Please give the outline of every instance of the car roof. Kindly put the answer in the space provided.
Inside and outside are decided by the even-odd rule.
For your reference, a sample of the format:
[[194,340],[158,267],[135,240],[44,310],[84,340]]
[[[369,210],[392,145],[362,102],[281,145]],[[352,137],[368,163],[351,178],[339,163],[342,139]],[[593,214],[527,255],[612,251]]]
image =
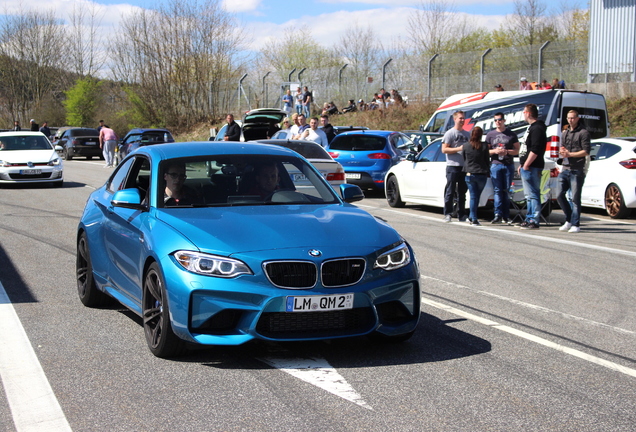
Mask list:
[[351,131],[343,132],[337,135],[334,139],[335,139],[340,136],[355,135],[377,135],[381,136],[386,137],[394,133],[396,133],[396,131],[374,130],[355,130]]
[[146,154],[152,157],[157,157],[163,159],[170,159],[184,157],[191,157],[215,155],[230,155],[234,154],[257,155],[265,154],[266,155],[291,156],[298,157],[297,153],[284,147],[263,144],[252,142],[242,142],[220,141],[213,144],[208,141],[200,142],[184,142],[177,145],[173,143],[159,144],[151,146],[144,146],[137,150],[134,154]]
[[42,132],[36,131],[9,131],[5,132],[0,132],[0,136],[43,136]]
[[171,132],[167,129],[163,128],[133,128],[126,134],[135,133],[154,132]]
[[[325,155],[324,160],[334,160],[325,149],[319,144],[312,141],[301,140],[279,139],[268,139],[266,140],[260,140],[252,141],[258,143],[275,145],[282,146],[286,148],[297,149],[295,148],[304,147],[315,153],[319,153],[324,156]],[[308,156],[304,154],[309,152],[302,152],[298,151],[298,153],[302,155],[308,159],[323,159],[323,158],[318,158],[314,156]]]
[[629,149],[636,149],[636,139],[632,138],[600,138],[596,139],[592,139],[590,143],[595,143],[600,142],[609,143],[621,146],[621,147]]

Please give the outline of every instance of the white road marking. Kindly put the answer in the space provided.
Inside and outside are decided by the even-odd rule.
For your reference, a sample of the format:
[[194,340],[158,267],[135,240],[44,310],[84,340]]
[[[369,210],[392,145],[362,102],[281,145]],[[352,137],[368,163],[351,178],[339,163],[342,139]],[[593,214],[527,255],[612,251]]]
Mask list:
[[2,349],[0,349],[0,377],[2,381],[17,432],[66,432],[72,430],[56,398],[25,332],[1,282],[0,283],[0,338]]
[[624,374],[634,377],[636,377],[636,369],[629,368],[613,362],[590,355],[581,351],[564,346],[531,334],[496,322],[461,310],[429,299],[422,299],[422,303],[429,306],[434,307],[479,323],[508,333],[570,355]]
[[557,314],[565,318],[583,322],[587,324],[609,329],[616,332],[632,335],[636,335],[636,332],[602,323],[585,318],[546,308],[541,306],[528,303],[485,291],[476,289],[451,282],[428,276],[420,275],[421,279],[427,279],[431,280],[458,288],[468,290],[485,296],[489,296],[495,298],[514,304],[524,307],[548,313]]
[[[617,254],[636,257],[636,252],[629,251],[601,246],[573,241],[559,238],[554,238],[533,234],[516,231],[511,227],[513,229],[506,229],[483,226],[478,228],[470,226],[470,224],[457,222],[449,225],[464,227],[473,230],[494,231],[508,235],[535,239],[535,240],[575,246],[577,247],[602,251]],[[398,210],[375,207],[369,206],[359,205],[359,207],[365,207],[370,209],[394,213],[419,219],[428,220],[440,223],[444,223],[442,219],[423,215],[416,215]]]
[[292,358],[270,357],[265,357],[260,360],[276,368],[308,383],[323,389],[335,395],[368,409],[373,410],[362,398],[330,364],[325,359],[319,358]]

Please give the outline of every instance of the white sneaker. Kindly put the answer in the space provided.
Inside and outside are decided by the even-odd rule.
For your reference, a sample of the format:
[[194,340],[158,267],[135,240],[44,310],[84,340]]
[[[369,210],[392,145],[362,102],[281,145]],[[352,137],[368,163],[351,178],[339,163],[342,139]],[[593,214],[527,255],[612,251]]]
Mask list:
[[576,233],[580,232],[580,227],[576,226],[572,226],[568,231],[570,233]]
[[567,231],[571,229],[572,228],[572,224],[569,222],[565,222],[564,225],[559,228],[560,231]]

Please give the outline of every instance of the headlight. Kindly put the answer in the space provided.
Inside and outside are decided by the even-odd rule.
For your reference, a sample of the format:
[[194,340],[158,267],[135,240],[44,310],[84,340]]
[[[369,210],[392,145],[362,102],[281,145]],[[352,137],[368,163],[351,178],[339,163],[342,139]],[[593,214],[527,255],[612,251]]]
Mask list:
[[48,165],[51,166],[57,166],[61,165],[62,161],[62,159],[58,157],[56,157],[56,158],[49,161]]
[[411,255],[406,243],[402,243],[401,245],[379,256],[374,263],[374,268],[380,268],[388,271],[398,269],[407,265],[411,262]]
[[206,254],[188,251],[176,251],[173,255],[179,264],[186,270],[197,274],[225,278],[232,278],[244,274],[253,274],[249,267],[241,261],[229,258]]

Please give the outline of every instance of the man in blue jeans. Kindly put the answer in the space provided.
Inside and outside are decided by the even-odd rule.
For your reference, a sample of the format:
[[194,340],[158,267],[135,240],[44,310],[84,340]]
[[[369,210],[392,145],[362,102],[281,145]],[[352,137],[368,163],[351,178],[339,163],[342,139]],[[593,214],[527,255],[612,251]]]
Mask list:
[[[562,170],[558,178],[560,190],[557,200],[566,217],[564,225],[560,227],[560,231],[567,231],[571,233],[576,233],[580,232],[581,197],[581,193],[585,178],[585,170],[586,158],[590,152],[590,135],[588,131],[582,127],[579,121],[579,116],[577,110],[570,110],[567,115],[568,127],[562,134],[562,145],[559,152],[562,159]],[[567,196],[568,189],[570,190],[572,201],[568,201]]]
[[541,174],[545,164],[544,157],[547,141],[546,126],[543,121],[538,119],[538,107],[534,104],[529,104],[524,107],[523,113],[525,121],[530,125],[527,131],[524,144],[520,149],[520,165],[519,170],[523,185],[525,195],[527,202],[527,211],[526,218],[521,224],[521,229],[539,229],[540,214],[541,210],[540,193]]
[[487,133],[485,140],[490,149],[491,164],[490,173],[494,191],[494,218],[490,223],[497,224],[502,222],[509,223],[510,213],[510,200],[509,191],[514,174],[514,162],[513,157],[519,154],[520,143],[516,134],[505,126],[504,113],[498,112],[494,116],[495,129]]

